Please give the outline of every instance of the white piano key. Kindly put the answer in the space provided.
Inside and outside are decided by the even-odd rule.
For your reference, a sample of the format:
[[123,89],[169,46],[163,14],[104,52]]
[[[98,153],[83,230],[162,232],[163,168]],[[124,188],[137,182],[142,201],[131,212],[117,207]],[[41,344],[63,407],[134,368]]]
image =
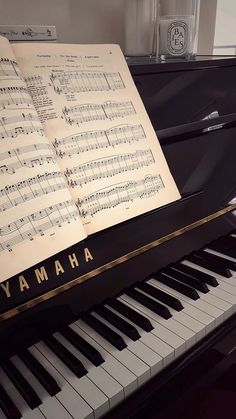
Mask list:
[[[57,397],[56,396],[52,397],[50,396],[38,381],[25,364],[16,356],[10,358],[14,364],[24,376],[32,387],[33,387],[40,398],[44,402],[39,406],[39,410],[49,419],[53,419],[53,412],[57,412],[57,418],[63,419],[68,417],[68,412],[66,408],[62,406]],[[61,393],[61,392],[57,394],[59,395]]]
[[[82,419],[90,419],[94,418],[93,410],[64,378],[60,372],[53,365],[55,361],[56,355],[53,359],[53,364],[48,360],[47,356],[50,350],[43,342],[39,342],[33,347],[29,348],[29,350],[35,357],[55,379],[62,390],[55,397],[51,397],[45,396],[45,390],[41,391],[42,385],[37,385],[38,394],[42,393],[42,397],[47,401],[42,408],[40,408],[47,419],[55,419],[55,415],[52,404],[54,399],[58,401],[66,411],[70,413],[73,418]],[[60,413],[59,403],[57,403],[57,409],[54,411]]]
[[174,319],[174,315],[170,319],[166,320],[161,317],[130,297],[123,294],[122,296],[117,298],[119,300],[124,303],[131,306],[131,308],[135,309],[140,312],[144,315],[162,325],[185,340],[186,350],[193,346],[196,340],[195,337],[195,333],[189,328]]
[[[50,349],[46,350],[46,344],[44,347],[40,346],[39,348],[43,353],[43,354],[54,367],[73,388],[79,395],[82,400],[86,402],[85,406],[87,404],[94,414],[95,418],[100,416],[100,409],[99,411],[100,405],[103,409],[103,400],[99,399],[99,391],[89,379],[85,376],[78,378],[74,374]],[[86,411],[86,407],[82,407],[85,409]]]
[[[116,379],[123,388],[126,397],[137,389],[137,377],[131,371],[126,368],[118,361],[114,358],[108,357],[104,363],[100,367],[96,367],[96,369],[101,368],[107,370],[112,377]],[[58,333],[54,335],[69,351],[73,353],[73,355],[79,358],[79,351],[68,342],[63,336]],[[85,363],[83,360],[83,364],[89,373],[93,367],[92,365],[89,365],[89,361]]]
[[236,296],[236,286],[235,279],[234,277],[228,278],[226,278],[216,273],[193,263],[186,260],[184,260],[183,263],[184,264],[187,266],[189,266],[197,270],[208,274],[214,276],[219,283],[219,287],[228,292],[231,294]]
[[[111,307],[107,305],[104,306],[110,309],[110,310],[134,326],[135,326],[140,335],[147,333],[152,333],[154,334],[173,348],[175,353],[175,358],[176,358],[185,352],[186,348],[185,341],[177,335],[171,332],[171,331],[160,324],[157,324],[157,322],[149,318],[147,318],[151,321],[153,328],[154,329],[150,332],[146,332],[130,320],[128,319],[123,315]],[[141,314],[142,314],[140,311],[136,310],[137,311]]]
[[[72,374],[67,367],[64,367],[64,371],[63,376],[81,396],[91,407],[94,411],[95,419],[105,414],[109,409],[109,403],[108,399],[104,394],[94,383],[90,378],[89,373],[79,379]],[[88,372],[95,367],[88,361],[84,358],[82,359],[78,356],[79,352],[70,342],[59,333],[58,332],[54,334],[54,337],[72,353],[76,358],[80,360]],[[102,368],[96,367],[100,370]],[[62,372],[61,368],[59,372]],[[57,366],[54,364],[55,368]]]
[[[209,326],[212,322],[212,318],[215,319],[215,324],[216,326],[223,322],[224,320],[224,312],[216,307],[206,302],[200,298],[197,300],[192,300],[192,299],[165,285],[161,283],[157,283],[155,280],[151,280],[154,286],[158,286],[161,290],[162,289],[181,300],[181,301],[186,308],[188,307],[191,313],[191,308],[194,307],[199,311],[199,316],[201,316],[201,312],[205,313],[203,318],[207,319],[207,322],[209,319]],[[195,313],[191,316],[195,317]]]
[[[182,302],[184,309],[176,314],[176,311],[170,307],[169,309],[172,315],[175,315],[177,319],[183,315],[187,315],[187,316],[196,320],[200,324],[195,324],[195,330],[198,334],[198,339],[203,337],[206,332],[210,332],[215,326],[215,319],[212,317],[189,304],[186,301],[183,303],[184,299],[182,299],[182,294],[177,292],[171,293],[172,288],[171,288],[164,284],[156,282],[156,280],[150,279],[149,284],[156,288],[162,289],[164,291],[178,299]],[[202,324],[205,325],[205,330],[202,326]],[[192,299],[186,297],[189,301]],[[192,319],[191,324],[193,328],[193,325]]]
[[[93,377],[93,381],[104,393],[107,397],[109,401],[109,406],[112,407],[116,405],[120,401],[120,397],[117,401],[117,390],[119,396],[121,392],[123,398],[123,390],[119,384],[118,387],[114,379],[107,374],[103,369],[100,370],[98,370],[99,376],[99,380],[96,373],[91,369],[91,374]],[[43,354],[40,353],[36,347],[31,347],[30,350],[34,356],[38,359],[41,364],[45,366],[54,378],[56,378],[61,387],[63,387],[68,384],[64,379],[49,361],[45,358]]]
[[232,308],[232,304],[228,302],[223,300],[210,292],[207,294],[205,294],[199,293],[200,297],[203,301],[207,302],[212,305],[218,308],[224,312],[224,317],[225,319],[231,316],[233,312]]
[[[195,333],[195,339],[198,340],[202,339],[205,335],[205,326],[201,323],[197,321],[194,317],[191,317],[182,312],[184,311],[178,312],[173,309],[169,308],[170,313],[173,315],[174,319],[185,325]],[[121,297],[125,296],[126,297],[127,296],[123,293]],[[148,281],[151,285],[152,284],[151,280]],[[169,290],[165,288],[165,291],[169,292]],[[136,304],[136,299],[132,301]],[[165,322],[168,322],[169,318],[168,320],[165,320]]]
[[[10,380],[3,370],[0,367],[0,382],[3,387],[8,394],[11,399],[22,415],[23,419],[44,419],[44,417],[39,408],[36,408],[32,410],[27,404],[23,398]],[[65,417],[67,416],[63,417],[66,419],[71,419],[71,418],[68,414],[67,418]],[[1,416],[0,414],[0,418],[5,418],[5,415]]]
[[86,333],[75,323],[70,325],[71,328],[88,342],[101,353],[102,356],[105,361],[110,357],[117,359],[117,360],[135,375],[137,376],[139,386],[146,382],[150,377],[150,368],[144,361],[140,359],[127,349],[120,351],[114,348],[109,342],[103,341],[103,346],[102,346],[90,336]]
[[232,309],[234,313],[236,310],[236,296],[229,293],[230,292],[225,291],[221,282],[220,287],[210,287],[211,295],[214,295],[223,300],[228,302],[232,304]]
[[[131,341],[128,349],[132,352],[139,358],[145,362],[151,369],[151,375],[155,375],[157,373],[162,369],[162,358],[155,352],[141,342],[137,341],[135,342]],[[102,346],[109,351],[108,342],[98,334],[93,329],[88,326],[81,320],[80,320],[75,323],[90,336],[95,340]],[[113,350],[110,353],[112,354]],[[125,350],[121,351],[122,352]]]
[[[140,337],[139,341],[143,343],[148,347],[158,354],[163,360],[163,367],[168,365],[170,362],[174,360],[174,349],[156,336],[151,333],[145,334],[141,333],[141,337]],[[93,313],[97,318],[109,327],[120,335],[128,346],[133,342],[132,340],[117,329],[107,321],[95,313]]]
[[205,249],[204,247],[204,251],[206,251],[212,254],[223,258],[223,259],[227,259],[234,262],[236,261],[236,258],[231,257],[220,252],[210,249],[206,247]]

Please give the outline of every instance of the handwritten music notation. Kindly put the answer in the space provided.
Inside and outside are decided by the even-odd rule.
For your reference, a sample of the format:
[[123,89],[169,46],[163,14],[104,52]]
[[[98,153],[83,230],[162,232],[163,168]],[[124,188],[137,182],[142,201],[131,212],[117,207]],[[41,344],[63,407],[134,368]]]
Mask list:
[[30,96],[29,95],[27,88],[26,88],[22,86],[21,87],[17,87],[11,86],[13,87],[8,87],[0,88],[0,111],[2,108],[2,110],[7,108],[16,109],[13,107],[24,109],[28,108],[32,108],[33,110],[33,102]]
[[[17,171],[16,170],[21,168],[26,167],[30,168],[48,163],[55,162],[55,157],[53,153],[51,145],[46,143],[41,143],[37,144],[33,144],[20,147],[6,151],[0,154],[0,162],[7,160],[7,162],[3,164],[0,163],[0,170],[0,174],[6,174],[4,173],[13,174]],[[24,156],[28,153],[35,153],[35,155],[25,159]],[[43,151],[49,151],[50,153],[45,155],[39,154]]]
[[155,160],[151,150],[150,149],[146,150],[138,150],[133,153],[122,154],[99,159],[84,163],[84,164],[76,166],[70,169],[66,169],[64,173],[67,179],[68,185],[73,188],[77,186],[82,186],[88,183],[99,179],[111,177],[126,172],[140,169],[144,167],[147,167],[155,163]]
[[[31,113],[20,113],[15,115],[7,117],[0,117],[0,139],[14,138],[21,134],[26,135],[34,133],[39,133],[37,134],[43,135],[44,131],[36,113],[35,114]],[[22,122],[22,125],[12,126],[13,124],[17,124]],[[6,127],[11,126],[8,128]]]
[[110,91],[120,90],[125,88],[123,80],[119,72],[98,72],[90,71],[92,72],[78,71],[66,71],[62,72],[52,72],[50,78],[51,83],[55,92],[60,95],[63,94],[69,94],[87,92]]
[[16,183],[11,185],[6,185],[4,188],[0,189],[0,212],[3,212],[10,208],[15,207],[23,203],[47,194],[59,191],[59,190],[66,189],[66,183],[63,174],[60,172],[53,172],[49,173],[47,172],[44,174],[39,174],[35,176]]
[[17,63],[15,60],[11,60],[7,58],[0,58],[0,80],[11,79],[22,79],[21,72]]
[[120,102],[112,101],[108,101],[101,104],[83,104],[70,107],[64,107],[62,111],[66,122],[70,125],[79,125],[83,123],[88,122],[100,120],[107,120],[105,119],[113,120],[117,118],[122,118],[136,114],[132,101],[126,101]]
[[74,220],[78,220],[79,215],[77,210],[72,202],[67,200],[51,206],[47,207],[18,219],[7,225],[0,227],[0,252],[7,250],[12,251],[14,247],[18,244],[28,240],[32,241],[36,236],[44,236],[47,231],[53,228],[61,226],[66,223],[70,223]]
[[89,216],[93,217],[97,213],[108,209],[113,208],[125,203],[132,202],[137,199],[144,199],[157,194],[159,190],[165,187],[165,186],[160,175],[146,175],[144,178],[136,181],[128,181],[119,183],[99,190],[78,200],[77,204],[81,218],[85,218]]
[[63,159],[65,157],[71,157],[74,155],[83,153],[88,151],[107,148],[111,147],[113,148],[121,144],[129,144],[133,143],[138,142],[145,139],[146,135],[143,128],[141,124],[137,125],[119,125],[106,130],[102,130],[88,131],[71,135],[60,139],[56,139],[52,142],[58,156]]

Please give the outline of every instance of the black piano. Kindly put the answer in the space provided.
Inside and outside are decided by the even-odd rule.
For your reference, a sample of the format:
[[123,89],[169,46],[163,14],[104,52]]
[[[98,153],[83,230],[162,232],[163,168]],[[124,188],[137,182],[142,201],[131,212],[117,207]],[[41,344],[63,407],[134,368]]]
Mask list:
[[[161,144],[171,171],[181,194],[181,200],[103,231],[31,268],[0,285],[0,418],[48,419],[75,418],[176,418],[231,418],[235,390],[236,350],[235,310],[236,306],[236,57],[199,57],[191,61],[180,61],[157,64],[152,62],[130,63],[130,70]],[[63,268],[59,274],[55,264],[57,260]]]

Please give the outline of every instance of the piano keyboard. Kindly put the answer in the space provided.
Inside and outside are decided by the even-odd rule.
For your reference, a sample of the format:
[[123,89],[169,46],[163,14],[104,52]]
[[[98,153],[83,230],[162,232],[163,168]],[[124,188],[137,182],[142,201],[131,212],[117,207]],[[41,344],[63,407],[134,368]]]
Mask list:
[[180,356],[231,316],[236,310],[236,234],[231,234],[214,242],[203,250],[197,251],[178,262],[125,290],[116,298],[108,300],[105,304],[94,307],[90,313],[84,313],[77,321],[12,357],[0,361],[0,419],[40,419],[99,418],[125,399],[138,388]]

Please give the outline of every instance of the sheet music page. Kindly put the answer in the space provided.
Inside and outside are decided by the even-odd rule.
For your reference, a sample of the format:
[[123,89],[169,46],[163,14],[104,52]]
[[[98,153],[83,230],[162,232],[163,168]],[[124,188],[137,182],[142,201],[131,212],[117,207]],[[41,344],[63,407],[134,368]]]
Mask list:
[[90,234],[156,208],[180,198],[179,193],[171,175],[156,136],[141,100],[137,92],[120,48],[116,45],[102,45],[14,44],[14,50],[26,78],[26,82],[41,120],[55,150],[59,164],[66,178],[87,233]]
[[78,211],[70,196],[65,179],[56,162],[54,150],[46,137],[21,72],[7,40],[1,37],[0,42],[0,175],[1,182],[0,195],[0,211],[1,215],[0,228],[0,263],[1,267],[0,282],[39,262],[84,238],[85,232],[79,217]]

